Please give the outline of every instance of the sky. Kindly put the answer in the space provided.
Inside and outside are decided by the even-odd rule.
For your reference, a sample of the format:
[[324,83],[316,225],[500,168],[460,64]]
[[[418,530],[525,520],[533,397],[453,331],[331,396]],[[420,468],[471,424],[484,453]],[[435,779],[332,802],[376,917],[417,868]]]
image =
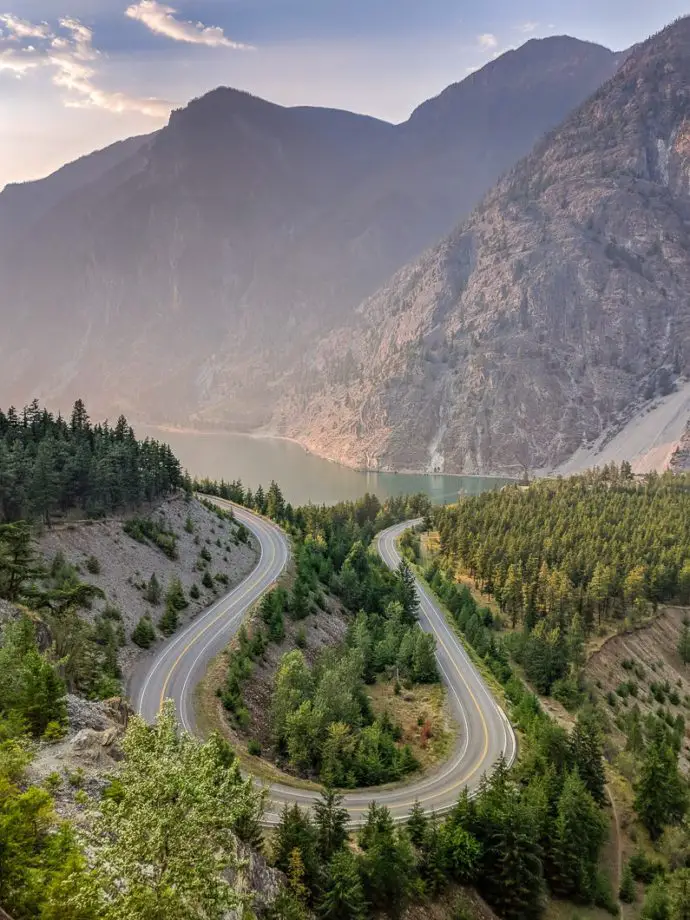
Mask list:
[[619,50],[638,42],[690,10],[687,0],[395,0],[0,0],[0,185],[41,177],[79,156],[126,137],[150,132],[164,125],[171,110],[219,85],[233,86],[285,105],[324,105],[364,113],[395,122],[404,120],[417,105],[502,53],[533,38],[565,33]]

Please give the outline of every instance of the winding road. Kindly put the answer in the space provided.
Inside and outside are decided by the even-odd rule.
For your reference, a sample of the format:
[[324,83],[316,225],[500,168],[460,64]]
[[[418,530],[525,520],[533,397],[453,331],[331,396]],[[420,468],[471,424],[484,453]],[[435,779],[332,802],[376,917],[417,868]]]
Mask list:
[[[419,622],[422,628],[436,636],[439,666],[446,686],[453,717],[459,727],[454,748],[446,762],[424,776],[408,783],[344,794],[344,802],[355,825],[360,824],[372,799],[387,806],[396,820],[405,820],[416,799],[427,809],[441,813],[452,808],[465,785],[472,792],[501,756],[510,764],[516,756],[516,739],[506,715],[498,705],[462,645],[448,625],[436,602],[422,584],[417,581],[420,604]],[[236,518],[252,531],[260,547],[260,558],[254,570],[243,582],[186,627],[184,631],[164,644],[146,672],[135,674],[130,684],[130,696],[138,712],[148,721],[154,720],[165,698],[175,700],[182,726],[188,731],[195,732],[194,691],[212,661],[227,645],[253,604],[280,576],[289,559],[289,546],[286,536],[276,525],[240,507],[232,505]],[[268,797],[265,819],[267,824],[276,824],[283,804],[294,803],[309,807],[319,795],[314,791],[281,783],[266,784],[257,778],[257,784],[267,785]],[[379,533],[376,547],[386,565],[395,569],[401,560],[395,543],[402,532],[417,522],[405,522]]]

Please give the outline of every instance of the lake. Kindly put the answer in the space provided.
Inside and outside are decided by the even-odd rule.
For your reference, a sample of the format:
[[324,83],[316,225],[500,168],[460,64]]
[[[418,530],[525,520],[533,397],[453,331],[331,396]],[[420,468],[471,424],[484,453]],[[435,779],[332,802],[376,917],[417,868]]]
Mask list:
[[459,493],[473,495],[501,486],[506,480],[482,477],[433,474],[398,474],[355,471],[310,454],[293,442],[276,438],[258,437],[244,434],[177,431],[137,426],[137,435],[152,437],[169,443],[175,454],[192,476],[229,480],[238,479],[254,490],[261,483],[265,489],[273,478],[278,482],[287,500],[296,505],[309,503],[330,504],[343,500],[356,499],[368,492],[376,494],[380,499],[392,496],[422,492],[428,495],[434,503],[445,504],[456,501]]

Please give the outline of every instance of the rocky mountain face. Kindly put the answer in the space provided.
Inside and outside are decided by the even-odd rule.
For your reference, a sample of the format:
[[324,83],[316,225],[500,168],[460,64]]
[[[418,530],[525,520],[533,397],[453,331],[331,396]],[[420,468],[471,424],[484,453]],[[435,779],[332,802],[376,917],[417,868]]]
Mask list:
[[7,398],[21,404],[35,394],[65,404],[86,390],[95,410],[112,414],[122,411],[140,419],[255,428],[273,421],[276,402],[314,343],[334,329],[401,266],[446,234],[505,170],[617,69],[618,57],[604,48],[565,37],[528,42],[421,106],[405,124],[397,126],[344,112],[305,108],[287,109],[226,88],[217,90],[174,113],[168,126],[123,156],[88,158],[65,174],[6,190],[0,197],[0,273],[3,334],[0,340],[0,383]]
[[499,182],[465,223],[358,308],[354,322],[333,332],[295,374],[294,392],[282,404],[282,426],[316,451],[357,466],[476,472],[553,468],[581,446],[622,425],[633,411],[655,396],[669,392],[690,367],[690,19],[682,19],[634,50],[617,74]]

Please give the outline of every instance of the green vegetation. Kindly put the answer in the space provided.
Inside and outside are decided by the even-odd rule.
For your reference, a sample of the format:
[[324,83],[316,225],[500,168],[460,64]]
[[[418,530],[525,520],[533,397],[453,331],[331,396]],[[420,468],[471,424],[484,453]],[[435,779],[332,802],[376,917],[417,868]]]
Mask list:
[[127,535],[141,543],[150,542],[158,548],[169,558],[173,560],[177,559],[176,535],[161,523],[149,518],[133,517],[124,522],[123,529]]
[[49,523],[57,516],[76,509],[90,517],[97,517],[162,497],[186,485],[179,463],[167,445],[151,440],[137,441],[132,429],[122,416],[112,429],[107,423],[92,425],[82,401],[78,400],[75,404],[69,421],[54,416],[34,401],[20,413],[13,408],[0,412],[0,523],[33,518]]
[[[345,645],[322,654],[311,669],[299,649],[285,654],[278,669],[271,707],[272,741],[280,759],[304,775],[318,777],[327,784],[346,788],[394,781],[419,767],[410,747],[400,744],[401,730],[384,714],[374,719],[365,688],[380,676],[412,683],[438,681],[434,638],[421,632],[416,622],[418,604],[413,577],[406,563],[394,575],[369,548],[376,533],[394,522],[427,514],[430,505],[424,496],[389,500],[382,505],[374,495],[328,508],[310,507],[293,509],[285,503],[277,485],[272,482],[265,497],[261,488],[250,499],[260,513],[283,515],[279,520],[294,538],[297,573],[291,590],[276,589],[263,599],[260,609],[261,624],[239,634],[237,647],[231,652],[226,680],[220,692],[226,710],[239,728],[247,729],[250,718],[243,701],[242,687],[269,643],[284,639],[286,617],[298,622],[318,610],[325,611],[325,593],[337,598],[353,618]],[[240,485],[204,484],[196,486],[246,504],[247,498]]]
[[[538,482],[526,490],[514,486],[472,498],[437,512],[443,569],[453,577],[459,569],[472,577],[481,590],[494,599],[516,633],[505,645],[540,692],[552,693],[568,705],[577,705],[579,673],[584,662],[584,641],[596,628],[634,622],[662,601],[690,602],[690,476],[648,474],[643,482],[635,482],[627,465],[613,466],[567,479]],[[632,681],[618,690],[621,695],[635,694],[637,687]]]

